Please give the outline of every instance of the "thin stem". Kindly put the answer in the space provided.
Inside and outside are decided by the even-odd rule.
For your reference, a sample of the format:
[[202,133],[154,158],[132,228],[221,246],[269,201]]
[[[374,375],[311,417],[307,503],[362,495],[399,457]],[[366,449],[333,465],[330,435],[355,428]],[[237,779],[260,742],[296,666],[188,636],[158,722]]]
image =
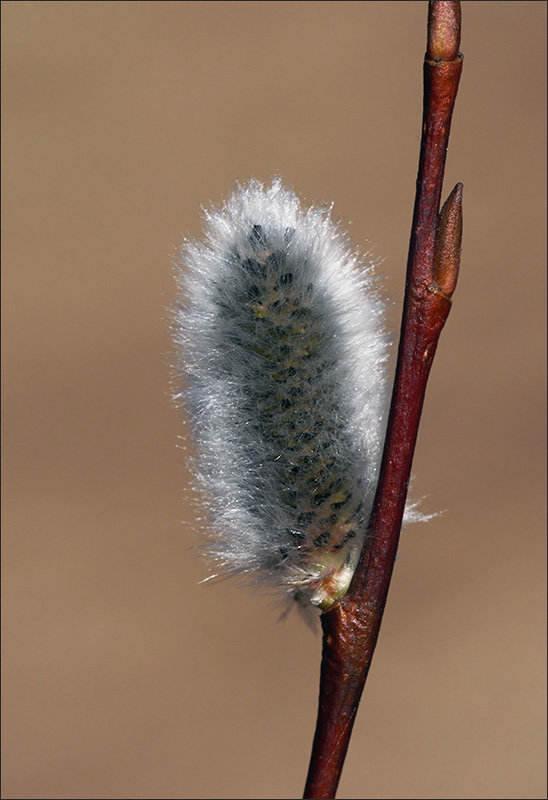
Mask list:
[[395,379],[380,476],[366,540],[349,592],[333,609],[322,615],[323,644],[318,717],[304,798],[335,798],[355,717],[378,637],[398,544],[412,461],[427,381],[439,336],[449,312],[458,274],[462,223],[462,184],[457,184],[440,213],[439,208],[451,118],[462,66],[460,52],[460,2],[429,2],[427,50],[424,65],[424,93],[423,124],[415,204],[411,232],[401,333]]

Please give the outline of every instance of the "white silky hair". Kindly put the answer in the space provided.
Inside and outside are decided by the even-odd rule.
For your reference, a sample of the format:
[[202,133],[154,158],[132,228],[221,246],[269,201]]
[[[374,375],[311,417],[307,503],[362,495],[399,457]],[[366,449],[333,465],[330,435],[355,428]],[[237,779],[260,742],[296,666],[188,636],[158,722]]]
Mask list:
[[177,373],[176,402],[185,408],[192,422],[197,454],[192,466],[209,512],[206,548],[218,574],[243,573],[296,599],[325,609],[347,589],[362,547],[375,494],[388,411],[387,357],[389,341],[385,327],[385,310],[371,261],[359,255],[326,207],[304,207],[295,194],[276,177],[268,187],[255,180],[236,187],[225,205],[205,211],[204,241],[185,241],[177,269],[178,297],[172,317]]

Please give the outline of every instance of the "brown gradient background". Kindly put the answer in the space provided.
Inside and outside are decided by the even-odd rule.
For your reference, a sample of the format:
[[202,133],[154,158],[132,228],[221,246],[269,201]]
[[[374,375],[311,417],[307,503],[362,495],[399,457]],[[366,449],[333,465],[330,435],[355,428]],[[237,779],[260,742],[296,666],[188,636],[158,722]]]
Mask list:
[[[309,201],[332,201],[357,243],[373,245],[382,262],[397,328],[417,164],[426,2],[4,2],[3,8],[4,152],[4,505],[4,680],[3,797],[12,798],[291,798],[301,796],[316,710],[320,642],[294,614],[281,624],[271,599],[251,596],[235,581],[198,585],[208,571],[191,547],[194,512],[184,500],[185,458],[176,441],[188,431],[168,400],[166,309],[172,298],[171,258],[181,235],[200,234],[200,204],[224,198],[235,180],[279,174]],[[416,456],[414,493],[445,515],[403,536],[381,636],[340,787],[339,798],[539,798],[545,796],[544,579],[545,4],[541,2],[463,2],[464,69],[453,128],[444,195],[461,179],[465,187],[465,235],[461,281],[432,373]]]

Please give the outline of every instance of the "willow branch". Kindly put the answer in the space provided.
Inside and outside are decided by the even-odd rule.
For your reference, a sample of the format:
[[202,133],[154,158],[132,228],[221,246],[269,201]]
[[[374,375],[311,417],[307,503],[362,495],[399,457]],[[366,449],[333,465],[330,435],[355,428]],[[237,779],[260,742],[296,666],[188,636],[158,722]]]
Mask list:
[[415,445],[427,381],[440,334],[449,312],[459,269],[462,221],[462,184],[457,184],[439,214],[439,208],[451,119],[462,66],[462,57],[460,53],[460,2],[429,2],[427,48],[424,64],[424,91],[423,124],[416,194],[410,242],[402,323],[393,393],[378,487],[364,547],[349,591],[332,610],[322,615],[323,644],[318,717],[304,798],[335,798],[355,717],[376,644],[396,555]]

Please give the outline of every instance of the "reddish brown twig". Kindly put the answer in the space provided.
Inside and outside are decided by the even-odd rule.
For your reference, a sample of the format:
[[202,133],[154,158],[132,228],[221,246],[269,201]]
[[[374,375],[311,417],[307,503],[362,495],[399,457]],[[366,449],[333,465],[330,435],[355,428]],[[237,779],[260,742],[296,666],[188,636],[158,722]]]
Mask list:
[[459,268],[462,219],[462,185],[458,183],[438,215],[451,118],[462,66],[460,52],[460,2],[429,2],[427,51],[424,66],[424,98],[423,125],[415,205],[411,233],[402,324],[395,380],[379,482],[365,546],[348,593],[333,609],[322,615],[323,643],[318,719],[304,798],[334,798],[342,769],[354,720],[377,640],[396,554],[415,444],[427,380],[441,330],[449,313]]

